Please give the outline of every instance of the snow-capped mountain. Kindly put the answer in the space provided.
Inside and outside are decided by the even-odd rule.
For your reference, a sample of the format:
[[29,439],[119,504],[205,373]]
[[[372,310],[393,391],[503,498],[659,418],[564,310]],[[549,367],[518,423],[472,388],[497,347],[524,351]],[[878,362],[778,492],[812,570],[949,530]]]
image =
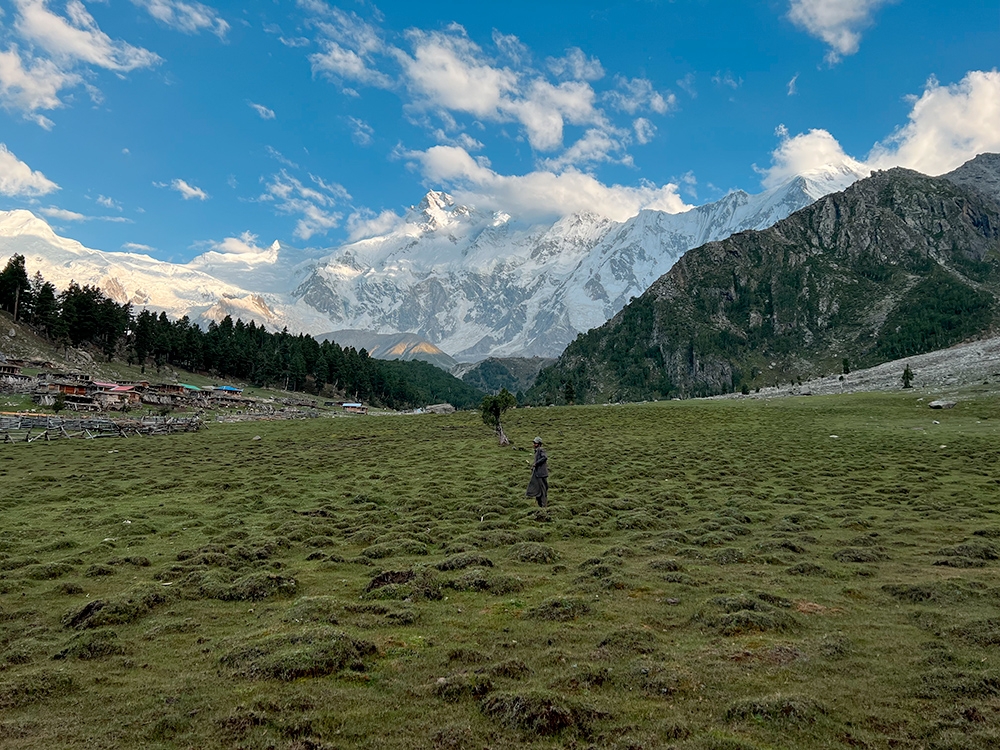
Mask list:
[[392,233],[342,246],[318,262],[294,295],[327,315],[335,327],[387,332],[408,331],[423,337],[461,361],[474,361],[490,356],[555,356],[579,333],[604,323],[670,268],[687,249],[749,229],[762,230],[826,194],[845,188],[863,175],[840,167],[796,177],[780,186],[754,196],[738,190],[713,203],[678,214],[647,210],[620,224],[595,214],[575,214],[548,226],[524,226],[506,214],[487,213],[456,204],[446,193],[431,192],[407,216],[404,225]]
[[298,269],[287,262],[295,256],[277,242],[255,253],[249,247],[238,253],[212,251],[197,257],[187,264],[168,263],[140,253],[108,252],[87,248],[77,241],[58,236],[47,223],[26,210],[0,211],[0,262],[15,254],[24,255],[29,276],[37,272],[61,290],[72,282],[100,287],[107,296],[122,304],[129,302],[137,309],[163,310],[176,319],[184,315],[201,324],[230,315],[280,330],[285,325],[291,330],[327,330],[329,326],[322,315],[288,295],[289,279],[307,272],[307,268]]
[[25,210],[0,212],[0,262],[16,252],[25,256],[29,275],[37,271],[61,289],[71,281],[100,286],[112,299],[205,323],[230,315],[278,329],[318,334],[341,328],[382,333],[414,333],[461,361],[475,361],[490,356],[556,356],[579,333],[604,323],[669,269],[687,249],[749,229],[763,229],[826,194],[846,187],[862,175],[837,167],[797,177],[757,196],[736,190],[720,200],[676,215],[648,209],[622,223],[591,213],[571,215],[549,225],[528,225],[507,214],[458,205],[447,193],[430,191],[392,232],[313,254],[277,243],[264,247],[232,239],[184,264],[171,264],[142,254],[95,251],[56,234],[47,223]]

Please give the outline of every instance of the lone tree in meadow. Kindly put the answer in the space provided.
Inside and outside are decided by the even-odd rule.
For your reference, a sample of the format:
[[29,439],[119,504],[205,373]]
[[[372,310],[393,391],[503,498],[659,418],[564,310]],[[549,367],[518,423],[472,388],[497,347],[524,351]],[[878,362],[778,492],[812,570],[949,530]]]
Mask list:
[[906,366],[901,377],[902,384],[904,389],[912,388],[913,373],[908,364]]
[[481,415],[484,423],[493,428],[498,438],[500,446],[505,446],[510,444],[508,439],[504,432],[501,419],[503,414],[509,409],[516,407],[517,401],[513,394],[503,388],[498,394],[485,397],[481,404]]

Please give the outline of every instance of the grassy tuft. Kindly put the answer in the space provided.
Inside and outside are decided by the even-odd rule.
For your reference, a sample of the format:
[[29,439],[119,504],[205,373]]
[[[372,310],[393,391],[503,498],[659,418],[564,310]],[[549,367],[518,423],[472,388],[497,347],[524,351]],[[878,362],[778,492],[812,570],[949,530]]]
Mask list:
[[219,658],[219,664],[236,676],[248,679],[269,679],[288,681],[304,678],[332,675],[346,668],[363,672],[366,668],[366,659],[377,653],[375,645],[368,641],[352,638],[343,632],[324,627],[317,627],[289,633],[267,634],[236,639],[230,650]]

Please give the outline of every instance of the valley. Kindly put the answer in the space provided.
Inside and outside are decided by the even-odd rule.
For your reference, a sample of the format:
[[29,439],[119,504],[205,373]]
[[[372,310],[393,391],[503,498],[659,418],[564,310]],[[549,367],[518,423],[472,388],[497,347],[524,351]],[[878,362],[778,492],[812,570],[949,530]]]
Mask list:
[[524,497],[527,451],[500,448],[477,414],[208,426],[198,432],[161,438],[0,446],[0,730],[6,747],[396,748],[671,747],[679,750],[931,746],[984,750],[997,742],[996,607],[1000,590],[995,455],[1000,399],[972,388],[951,411],[931,412],[921,392],[514,410],[505,419],[506,432],[520,449],[544,435],[552,469],[549,509],[538,509]]

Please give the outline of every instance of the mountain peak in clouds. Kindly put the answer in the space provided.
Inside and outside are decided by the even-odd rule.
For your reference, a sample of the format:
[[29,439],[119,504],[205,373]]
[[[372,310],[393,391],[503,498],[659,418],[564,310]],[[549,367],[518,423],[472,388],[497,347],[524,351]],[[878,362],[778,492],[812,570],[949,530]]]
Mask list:
[[428,192],[417,206],[411,209],[408,219],[411,223],[420,224],[425,230],[432,231],[451,225],[462,219],[472,215],[473,209],[466,206],[456,205],[452,196],[444,191],[433,191]]
[[814,168],[800,171],[793,180],[800,179],[804,192],[815,200],[828,194],[844,190],[855,182],[868,176],[870,171],[850,162],[829,164]]

